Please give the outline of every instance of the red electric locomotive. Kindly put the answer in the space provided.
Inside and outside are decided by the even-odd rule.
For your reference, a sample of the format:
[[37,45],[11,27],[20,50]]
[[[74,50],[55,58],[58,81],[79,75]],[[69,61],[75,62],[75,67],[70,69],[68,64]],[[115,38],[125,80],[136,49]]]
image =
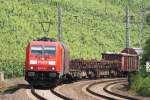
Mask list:
[[29,43],[26,49],[26,55],[25,72],[25,80],[29,82],[31,85],[36,86],[40,85],[41,86],[48,86],[54,84],[56,84],[57,81],[64,78],[69,72],[69,51],[62,42],[56,41],[53,40],[55,39],[52,39],[44,37],[44,38],[34,40]]

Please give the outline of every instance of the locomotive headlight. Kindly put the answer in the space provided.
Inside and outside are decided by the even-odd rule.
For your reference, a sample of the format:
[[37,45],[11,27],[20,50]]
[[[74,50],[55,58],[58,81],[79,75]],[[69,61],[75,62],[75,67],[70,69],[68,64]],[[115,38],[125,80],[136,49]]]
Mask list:
[[51,65],[56,65],[56,61],[49,61],[48,64]]
[[33,70],[33,66],[31,66],[30,69]]
[[37,60],[30,60],[30,64],[37,64]]
[[55,70],[55,67],[50,68],[53,70]]
[[52,70],[55,70],[55,67],[52,67]]

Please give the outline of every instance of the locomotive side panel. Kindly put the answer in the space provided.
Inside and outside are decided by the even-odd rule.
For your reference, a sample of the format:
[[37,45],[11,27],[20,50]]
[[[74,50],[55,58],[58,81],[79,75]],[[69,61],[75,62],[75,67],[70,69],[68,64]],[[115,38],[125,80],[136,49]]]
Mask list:
[[59,54],[61,54],[61,57],[59,57],[59,61],[61,62],[60,65],[59,69],[60,67],[60,76],[59,74],[60,77],[64,75],[69,73],[69,49],[62,43],[61,42],[60,47],[59,51],[60,49]]
[[57,51],[56,60],[56,68],[57,70],[56,71],[60,74],[62,70],[62,66],[63,62],[61,59],[63,54],[62,49],[63,49],[61,45],[59,44],[55,47],[57,47],[56,53]]
[[65,45],[64,47],[64,63],[65,71],[64,69],[65,74],[69,73],[69,64],[70,60],[69,53],[70,55],[69,50]]

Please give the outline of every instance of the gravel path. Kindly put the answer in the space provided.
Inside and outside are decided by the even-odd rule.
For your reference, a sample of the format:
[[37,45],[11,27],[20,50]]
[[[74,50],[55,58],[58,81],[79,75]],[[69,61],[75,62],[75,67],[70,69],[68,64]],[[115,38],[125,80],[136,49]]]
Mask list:
[[12,94],[0,94],[0,100],[31,100],[25,92],[27,90],[23,89],[21,89]]
[[29,86],[27,82],[22,78],[12,78],[14,79],[5,80],[3,83],[5,84],[5,88],[0,89],[0,100],[31,100],[25,92],[28,87],[29,89]]

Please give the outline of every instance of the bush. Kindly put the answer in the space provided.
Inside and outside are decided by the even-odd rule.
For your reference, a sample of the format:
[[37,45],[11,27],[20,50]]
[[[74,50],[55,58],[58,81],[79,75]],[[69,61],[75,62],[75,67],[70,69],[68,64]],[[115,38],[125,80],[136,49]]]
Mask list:
[[141,81],[142,85],[141,83],[137,91],[139,95],[146,96],[150,96],[150,83],[149,85],[150,81],[150,77],[147,77],[142,80]]
[[145,96],[150,96],[150,83],[149,85],[150,81],[150,76],[145,76],[145,73],[143,77],[143,75],[140,71],[139,73],[133,76],[132,79],[131,89],[135,91],[138,95]]
[[1,68],[0,66],[0,71],[3,71],[5,76],[5,78],[19,77],[23,76],[23,72],[24,62],[23,62],[16,60],[0,60],[0,64]]

